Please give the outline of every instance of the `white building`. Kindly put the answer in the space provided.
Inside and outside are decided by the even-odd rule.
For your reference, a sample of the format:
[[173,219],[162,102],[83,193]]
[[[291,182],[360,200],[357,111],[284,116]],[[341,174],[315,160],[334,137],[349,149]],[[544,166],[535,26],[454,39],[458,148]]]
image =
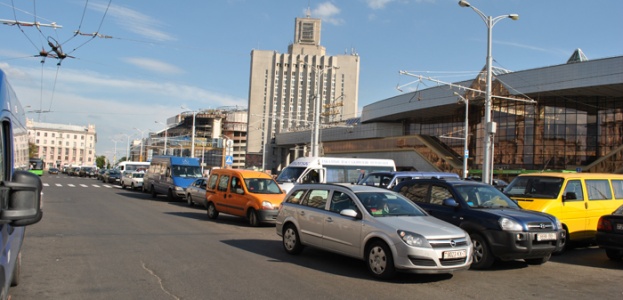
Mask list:
[[[302,155],[298,153],[277,153],[273,151],[273,143],[276,135],[283,132],[310,129],[315,122],[316,105],[320,105],[320,123],[322,127],[331,126],[357,116],[360,58],[355,52],[338,55],[326,55],[326,49],[320,45],[321,27],[321,19],[310,18],[309,14],[304,18],[296,18],[294,41],[288,48],[288,53],[283,54],[272,50],[252,50],[249,89],[248,110],[247,148],[246,167],[271,169],[288,163],[288,157]],[[309,144],[303,152],[308,155]]]
[[37,157],[42,158],[45,162],[46,168],[55,167],[59,168],[68,165],[95,165],[96,154],[95,147],[97,140],[95,125],[84,126],[36,122],[28,118],[27,123],[29,142],[34,144],[38,150]]

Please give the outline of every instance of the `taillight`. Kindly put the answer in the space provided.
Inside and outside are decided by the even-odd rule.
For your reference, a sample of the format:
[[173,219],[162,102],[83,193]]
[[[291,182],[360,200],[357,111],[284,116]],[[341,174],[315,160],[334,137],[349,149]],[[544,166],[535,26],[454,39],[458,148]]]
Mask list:
[[613,229],[612,224],[609,220],[602,217],[600,217],[600,218],[597,225],[597,230],[602,231],[612,231]]

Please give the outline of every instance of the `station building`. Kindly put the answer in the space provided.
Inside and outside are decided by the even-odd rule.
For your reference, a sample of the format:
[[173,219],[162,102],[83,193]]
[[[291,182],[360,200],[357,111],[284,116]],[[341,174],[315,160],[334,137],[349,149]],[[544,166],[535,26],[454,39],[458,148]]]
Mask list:
[[[492,86],[492,119],[497,125],[493,146],[493,175],[502,178],[525,172],[548,170],[563,170],[591,172],[623,173],[623,56],[588,60],[578,48],[565,64],[513,72],[494,68]],[[383,158],[394,159],[398,169],[408,170],[462,172],[463,166],[465,127],[465,110],[468,109],[468,173],[478,177],[482,169],[484,126],[484,92],[474,92],[462,87],[485,92],[486,70],[474,79],[410,92],[376,102],[364,107],[360,118],[335,126],[324,128],[321,133],[321,154],[325,156]],[[280,163],[270,166],[276,172],[298,157],[305,156],[310,139],[310,131],[293,131],[280,133],[275,137],[273,154]],[[457,102],[465,98],[468,104]]]

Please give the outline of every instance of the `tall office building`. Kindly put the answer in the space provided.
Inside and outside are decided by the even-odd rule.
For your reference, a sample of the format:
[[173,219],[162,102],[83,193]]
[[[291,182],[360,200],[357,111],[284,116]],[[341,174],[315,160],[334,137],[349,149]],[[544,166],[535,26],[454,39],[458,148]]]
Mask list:
[[[353,52],[340,55],[326,55],[326,49],[320,45],[321,29],[321,20],[310,17],[309,12],[305,18],[296,18],[295,25],[294,41],[288,48],[288,53],[283,54],[270,50],[252,50],[251,55],[250,83],[249,88],[247,144],[246,166],[269,170],[279,169],[293,160],[296,156],[309,155],[312,137],[310,133],[310,142],[303,146],[303,150],[277,151],[271,146],[277,133],[301,130],[309,130],[313,128],[317,98],[320,103],[320,127],[326,127],[342,123],[346,120],[357,116],[360,56]],[[319,143],[323,143],[321,137]]]

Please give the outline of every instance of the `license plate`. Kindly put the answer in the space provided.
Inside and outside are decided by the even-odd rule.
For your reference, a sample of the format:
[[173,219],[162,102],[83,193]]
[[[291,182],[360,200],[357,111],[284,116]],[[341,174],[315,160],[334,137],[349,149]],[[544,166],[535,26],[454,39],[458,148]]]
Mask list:
[[623,230],[623,223],[619,223],[621,224],[617,224],[616,227],[617,230]]
[[455,251],[444,251],[443,254],[443,259],[448,259],[465,258],[467,254],[467,251],[465,250],[457,250]]
[[538,233],[536,237],[537,242],[538,241],[541,241],[556,240],[557,236],[556,237],[556,233]]

